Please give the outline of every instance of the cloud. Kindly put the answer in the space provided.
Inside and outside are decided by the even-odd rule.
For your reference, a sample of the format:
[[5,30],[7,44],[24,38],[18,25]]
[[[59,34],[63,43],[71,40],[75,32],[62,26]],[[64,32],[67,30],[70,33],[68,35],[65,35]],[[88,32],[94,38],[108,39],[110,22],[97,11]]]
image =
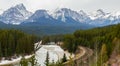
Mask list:
[[120,10],[119,6],[120,6],[119,2],[120,4],[120,0],[0,0],[0,9],[4,9],[4,10],[9,8],[9,7],[17,5],[15,4],[23,3],[27,8],[27,9],[33,12],[36,10],[41,9],[54,10],[52,9],[60,8],[64,7],[69,8],[76,10],[82,10],[80,9],[87,11],[93,11],[99,9],[103,9],[107,11],[118,11]]

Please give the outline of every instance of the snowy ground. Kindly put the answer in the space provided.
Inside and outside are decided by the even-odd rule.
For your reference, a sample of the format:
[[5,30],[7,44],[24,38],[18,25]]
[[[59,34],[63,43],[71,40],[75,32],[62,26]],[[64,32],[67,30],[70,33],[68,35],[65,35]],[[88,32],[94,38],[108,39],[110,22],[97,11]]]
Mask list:
[[[40,45],[41,44],[41,41],[39,42],[39,44],[37,43],[35,44],[35,48],[39,47],[40,46],[40,49],[37,50],[35,54],[35,57],[38,63],[40,64],[41,66],[45,66],[46,54],[47,54],[47,51],[49,53],[49,60],[50,60],[50,62],[53,62],[54,61],[54,62],[57,62],[58,60],[61,60],[63,58],[64,52],[66,54],[67,59],[69,59],[70,56],[70,53],[69,52],[65,51],[59,46],[58,45]],[[19,64],[19,63],[22,57],[19,57],[17,59],[13,59],[10,61],[9,60],[2,60],[2,61],[0,61],[0,66],[3,66],[3,65],[9,65],[10,64],[11,65],[11,64],[17,66],[17,64]],[[27,59],[33,56],[33,55],[25,56],[26,59]],[[74,57],[74,55],[72,57]],[[37,45],[39,45],[37,46]]]
[[[9,65],[10,64],[14,65],[19,64],[20,61],[22,57],[18,57],[17,59],[12,59],[11,61],[7,60],[3,60],[0,62],[0,66],[5,65]],[[24,57],[26,58],[24,59],[27,59],[33,56],[34,55],[29,55]]]
[[45,66],[45,63],[47,52],[49,53],[49,61],[51,62],[55,61],[53,62],[56,62],[61,59],[62,59],[65,52],[66,55],[68,59],[70,55],[69,53],[64,51],[60,46],[54,45],[42,45],[42,47],[36,52],[35,57],[36,58],[38,63],[42,66]]

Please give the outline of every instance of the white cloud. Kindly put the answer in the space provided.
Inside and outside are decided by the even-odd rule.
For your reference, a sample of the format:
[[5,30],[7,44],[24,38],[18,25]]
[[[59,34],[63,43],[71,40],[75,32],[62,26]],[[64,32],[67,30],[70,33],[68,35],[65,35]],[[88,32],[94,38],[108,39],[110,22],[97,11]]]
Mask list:
[[38,9],[43,9],[52,10],[59,7],[62,8],[63,7],[70,8],[76,10],[82,10],[80,9],[87,11],[93,11],[99,9],[103,9],[107,11],[119,11],[120,10],[119,6],[120,6],[119,2],[120,4],[120,0],[0,0],[0,9],[6,10],[7,9],[10,7],[20,3],[24,3],[24,4],[27,8],[29,10],[33,12],[34,11]]

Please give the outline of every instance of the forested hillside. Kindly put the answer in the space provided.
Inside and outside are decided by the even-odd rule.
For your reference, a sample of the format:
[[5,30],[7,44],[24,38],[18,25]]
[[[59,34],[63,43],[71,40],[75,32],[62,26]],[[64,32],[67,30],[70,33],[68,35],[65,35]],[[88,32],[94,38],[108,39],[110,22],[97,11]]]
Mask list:
[[78,47],[81,46],[86,47],[92,49],[94,54],[93,55],[92,57],[88,58],[85,62],[84,64],[84,60],[83,62],[82,60],[80,65],[83,66],[107,66],[115,64],[115,65],[119,66],[118,63],[119,65],[120,51],[120,24],[116,24],[118,25],[114,25],[102,27],[96,28],[85,30],[78,30],[76,31],[72,34],[61,35],[47,36],[42,38],[44,44],[45,43],[50,42],[52,41],[57,42],[59,41],[64,43],[61,45],[64,49],[70,51],[68,52],[73,53],[75,54]]
[[74,53],[75,53],[76,49],[79,45],[82,46],[88,47],[92,49],[94,51],[94,55],[92,59],[89,59],[93,61],[94,62],[88,62],[92,65],[90,66],[96,66],[97,63],[97,66],[104,66],[105,64],[109,64],[113,63],[109,61],[112,61],[111,58],[114,58],[118,56],[119,54],[120,56],[120,24],[117,25],[113,25],[105,27],[100,28],[96,28],[88,30],[79,30],[75,32],[74,33],[74,34],[65,35],[64,38],[64,45],[63,47],[67,49],[69,52]]
[[6,59],[10,59],[10,57],[15,56],[23,55],[27,55],[33,53],[34,51],[34,43],[36,42],[37,38],[35,36],[26,34],[18,30],[0,30],[0,58],[5,57]]

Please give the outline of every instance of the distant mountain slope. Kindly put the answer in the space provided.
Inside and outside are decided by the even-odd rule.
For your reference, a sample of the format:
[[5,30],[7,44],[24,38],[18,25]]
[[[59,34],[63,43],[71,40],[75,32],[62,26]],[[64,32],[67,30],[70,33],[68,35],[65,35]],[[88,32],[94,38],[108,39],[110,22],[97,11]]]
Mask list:
[[18,25],[16,25],[6,24],[2,22],[0,22],[0,29],[14,29],[21,30],[25,32],[30,34],[34,34],[39,36],[48,35],[64,34],[72,33],[77,30],[84,29],[88,29],[93,27],[89,26],[85,25],[87,26],[83,25],[79,26],[81,25],[62,25],[64,24],[58,25],[53,25],[51,24],[47,25],[49,24],[45,25],[39,25],[38,23],[32,24],[35,22],[29,23],[31,24],[26,24],[22,25],[24,24]]
[[8,26],[10,25],[4,23],[0,21],[0,28],[4,28]]

